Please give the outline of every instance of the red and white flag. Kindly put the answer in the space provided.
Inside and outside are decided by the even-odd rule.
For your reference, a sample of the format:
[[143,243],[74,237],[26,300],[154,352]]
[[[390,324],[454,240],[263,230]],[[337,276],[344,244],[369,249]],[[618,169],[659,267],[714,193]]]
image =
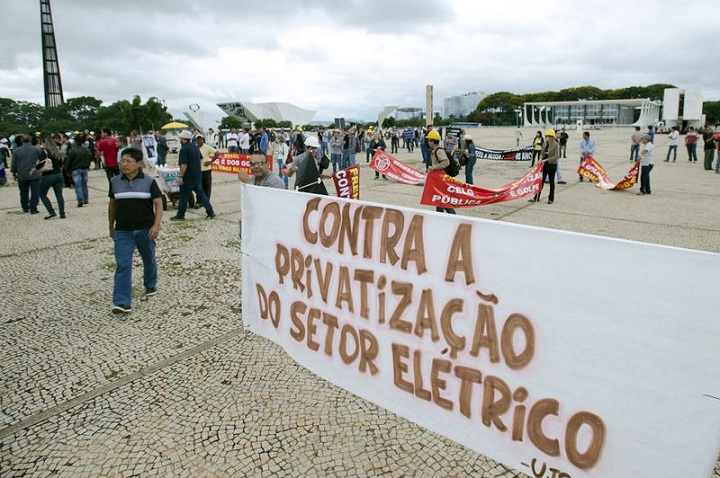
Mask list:
[[542,162],[534,167],[523,177],[498,189],[489,189],[480,187],[462,182],[445,174],[441,171],[432,171],[427,176],[421,200],[421,204],[425,205],[448,208],[472,207],[518,199],[538,193],[541,189],[542,183]]
[[607,190],[620,190],[629,188],[637,183],[639,170],[639,162],[635,162],[620,182],[614,183],[610,181],[605,170],[601,164],[591,156],[583,158],[577,171],[579,175],[597,183],[596,186]]
[[359,181],[360,177],[360,172],[359,165],[354,165],[336,172],[332,176],[335,185],[337,197],[340,197],[350,199],[360,199],[360,185]]
[[415,185],[422,184],[426,179],[426,175],[400,161],[383,150],[376,150],[370,163],[369,167],[377,172],[397,181],[407,184]]

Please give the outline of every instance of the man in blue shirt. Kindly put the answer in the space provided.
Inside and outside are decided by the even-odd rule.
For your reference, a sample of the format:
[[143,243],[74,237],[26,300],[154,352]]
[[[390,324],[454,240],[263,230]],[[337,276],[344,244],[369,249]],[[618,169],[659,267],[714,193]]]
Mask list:
[[170,219],[174,221],[181,221],[185,220],[185,214],[191,193],[195,192],[197,199],[202,203],[205,208],[208,219],[212,219],[216,216],[212,206],[203,189],[201,181],[202,177],[201,170],[201,154],[199,148],[195,144],[191,142],[192,135],[189,131],[185,130],[178,136],[181,142],[181,146],[178,163],[180,167],[180,197],[177,214]]
[[261,130],[261,134],[259,144],[259,150],[263,152],[265,154],[267,154],[268,149],[269,145],[269,137],[264,127],[261,127],[260,132]]
[[[580,143],[579,150],[580,148],[580,161],[589,156],[593,156],[595,152],[595,141],[590,139],[590,133],[586,131],[583,134],[583,139]],[[584,182],[584,177],[580,175],[579,178],[580,182]]]

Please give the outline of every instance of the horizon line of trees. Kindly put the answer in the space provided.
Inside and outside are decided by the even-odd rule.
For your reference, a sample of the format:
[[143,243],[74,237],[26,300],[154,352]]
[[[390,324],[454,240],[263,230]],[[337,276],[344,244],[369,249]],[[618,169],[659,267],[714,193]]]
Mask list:
[[[105,106],[102,101],[90,96],[70,98],[62,105],[46,108],[36,103],[0,97],[0,134],[39,131],[43,133],[90,130],[98,133],[103,128],[109,128],[115,132],[128,135],[133,130],[145,132],[157,130],[163,125],[173,120],[166,107],[157,97],[150,97],[144,103],[138,94],[130,100],[120,100]],[[653,84],[653,85],[604,90],[593,86],[587,86],[535,93],[517,94],[505,91],[494,93],[483,98],[472,112],[465,116],[442,118],[436,114],[433,124],[440,126],[456,121],[476,122],[488,126],[512,126],[517,124],[516,110],[528,102],[628,99],[647,98],[662,102],[665,88],[675,88],[669,84]],[[425,125],[425,118],[416,118],[399,120],[391,116],[385,119],[381,127],[421,127]],[[708,124],[720,124],[720,101],[706,101],[702,106]],[[263,119],[255,122],[255,127],[278,128],[289,128],[293,126],[290,121],[276,121],[272,119]],[[227,115],[220,123],[219,128],[246,127],[240,119]],[[351,125],[361,128],[377,125],[373,121]],[[304,129],[315,129],[316,125],[302,125]],[[333,128],[335,123],[328,123],[325,127]]]

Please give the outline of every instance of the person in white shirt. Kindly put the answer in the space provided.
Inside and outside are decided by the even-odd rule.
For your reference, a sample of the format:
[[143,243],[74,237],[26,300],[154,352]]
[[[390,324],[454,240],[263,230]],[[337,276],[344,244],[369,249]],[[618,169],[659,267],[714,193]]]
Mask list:
[[669,142],[668,149],[666,157],[665,162],[668,162],[670,158],[671,152],[673,153],[673,162],[676,161],[678,145],[679,132],[677,126],[673,126],[671,131],[669,134]]
[[238,139],[240,150],[243,154],[248,154],[250,147],[250,136],[248,130],[241,130],[238,136]]
[[278,166],[277,172],[279,176],[283,181],[286,189],[288,189],[288,171],[286,162],[289,150],[288,146],[284,140],[282,134],[277,133],[275,139],[275,141],[270,144],[270,153],[276,161]]
[[650,173],[653,168],[653,152],[654,146],[649,135],[644,135],[641,140],[640,155],[640,160],[639,160],[641,169],[640,178],[640,184],[641,182],[640,191],[637,195],[651,195],[650,177]]
[[228,152],[233,153],[239,153],[240,151],[238,143],[238,136],[236,128],[231,128],[230,132],[226,136],[226,143]]

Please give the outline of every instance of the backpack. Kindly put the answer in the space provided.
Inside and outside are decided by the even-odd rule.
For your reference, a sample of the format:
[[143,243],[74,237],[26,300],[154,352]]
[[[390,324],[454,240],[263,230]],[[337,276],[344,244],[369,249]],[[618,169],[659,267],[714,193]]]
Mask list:
[[[455,177],[459,174],[460,168],[458,161],[454,158],[453,154],[444,148],[437,148],[439,149],[443,149],[449,160],[449,165],[444,168],[445,173],[451,177]],[[435,152],[436,159],[437,157],[437,149]]]

